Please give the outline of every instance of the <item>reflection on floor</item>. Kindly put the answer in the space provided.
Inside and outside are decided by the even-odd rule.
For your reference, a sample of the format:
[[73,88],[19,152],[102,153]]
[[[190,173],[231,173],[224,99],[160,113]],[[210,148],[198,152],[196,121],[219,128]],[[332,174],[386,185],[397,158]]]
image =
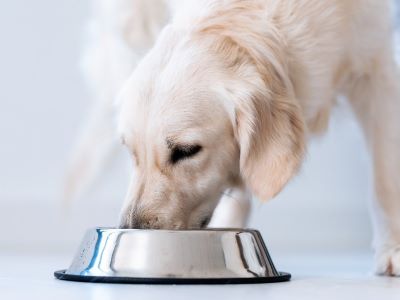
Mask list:
[[309,255],[280,255],[274,254],[274,259],[278,269],[292,273],[293,277],[292,282],[286,283],[243,285],[188,285],[184,286],[168,285],[131,285],[82,283],[59,281],[53,278],[52,271],[67,267],[70,261],[70,256],[8,254],[0,253],[0,299],[7,299],[97,299],[101,300],[122,299],[172,299],[176,300],[183,299],[252,299],[277,299],[281,300],[290,299],[338,299],[342,300],[351,299],[383,299],[387,300],[400,299],[400,278],[373,277],[369,272],[372,261],[372,254],[335,255],[319,254]]

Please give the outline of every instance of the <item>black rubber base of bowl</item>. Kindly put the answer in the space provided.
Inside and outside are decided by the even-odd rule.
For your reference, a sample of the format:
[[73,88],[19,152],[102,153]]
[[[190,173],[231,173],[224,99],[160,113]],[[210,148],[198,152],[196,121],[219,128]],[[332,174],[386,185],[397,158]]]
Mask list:
[[62,280],[84,282],[107,283],[120,283],[143,284],[244,284],[267,283],[284,282],[290,280],[291,274],[283,272],[280,272],[278,276],[268,277],[240,278],[149,278],[127,277],[98,276],[73,275],[65,274],[66,269],[54,272],[54,275],[57,279]]

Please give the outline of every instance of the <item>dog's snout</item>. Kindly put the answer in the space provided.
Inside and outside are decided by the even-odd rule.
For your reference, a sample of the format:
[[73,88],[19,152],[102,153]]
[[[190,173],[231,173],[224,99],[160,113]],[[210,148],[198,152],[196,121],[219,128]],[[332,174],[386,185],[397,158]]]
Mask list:
[[159,229],[161,228],[160,224],[159,219],[158,217],[149,217],[141,215],[137,213],[133,213],[123,217],[120,223],[119,227],[123,229]]
[[122,217],[120,221],[119,228],[124,229],[167,229],[172,230],[187,229],[188,227],[187,223],[177,218],[172,216],[169,218],[164,218],[161,216],[152,214],[150,215],[146,214],[134,213],[129,213],[131,214],[126,214]]

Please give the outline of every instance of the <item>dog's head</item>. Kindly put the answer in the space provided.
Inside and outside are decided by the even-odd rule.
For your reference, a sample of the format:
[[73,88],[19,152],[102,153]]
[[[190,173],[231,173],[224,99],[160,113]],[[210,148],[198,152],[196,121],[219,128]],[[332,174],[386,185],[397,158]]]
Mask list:
[[180,33],[171,28],[166,28],[155,46],[137,67],[121,93],[119,127],[122,139],[132,156],[134,173],[122,213],[120,226],[127,228],[198,228],[206,225],[223,191],[228,187],[244,184],[259,199],[266,200],[277,194],[298,168],[304,151],[303,123],[285,67],[285,62],[271,41],[256,41],[250,37],[233,35],[228,29],[207,26],[190,33]]

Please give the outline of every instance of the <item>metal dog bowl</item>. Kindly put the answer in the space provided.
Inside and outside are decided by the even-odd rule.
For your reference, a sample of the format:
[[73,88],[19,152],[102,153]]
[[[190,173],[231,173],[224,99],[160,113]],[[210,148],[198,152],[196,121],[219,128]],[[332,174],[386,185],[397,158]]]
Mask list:
[[68,270],[55,271],[55,277],[62,280],[94,282],[125,283],[258,283],[289,281],[291,275],[276,270],[261,236],[257,230],[239,229],[181,230],[154,230],[95,228],[87,231],[79,250]]

